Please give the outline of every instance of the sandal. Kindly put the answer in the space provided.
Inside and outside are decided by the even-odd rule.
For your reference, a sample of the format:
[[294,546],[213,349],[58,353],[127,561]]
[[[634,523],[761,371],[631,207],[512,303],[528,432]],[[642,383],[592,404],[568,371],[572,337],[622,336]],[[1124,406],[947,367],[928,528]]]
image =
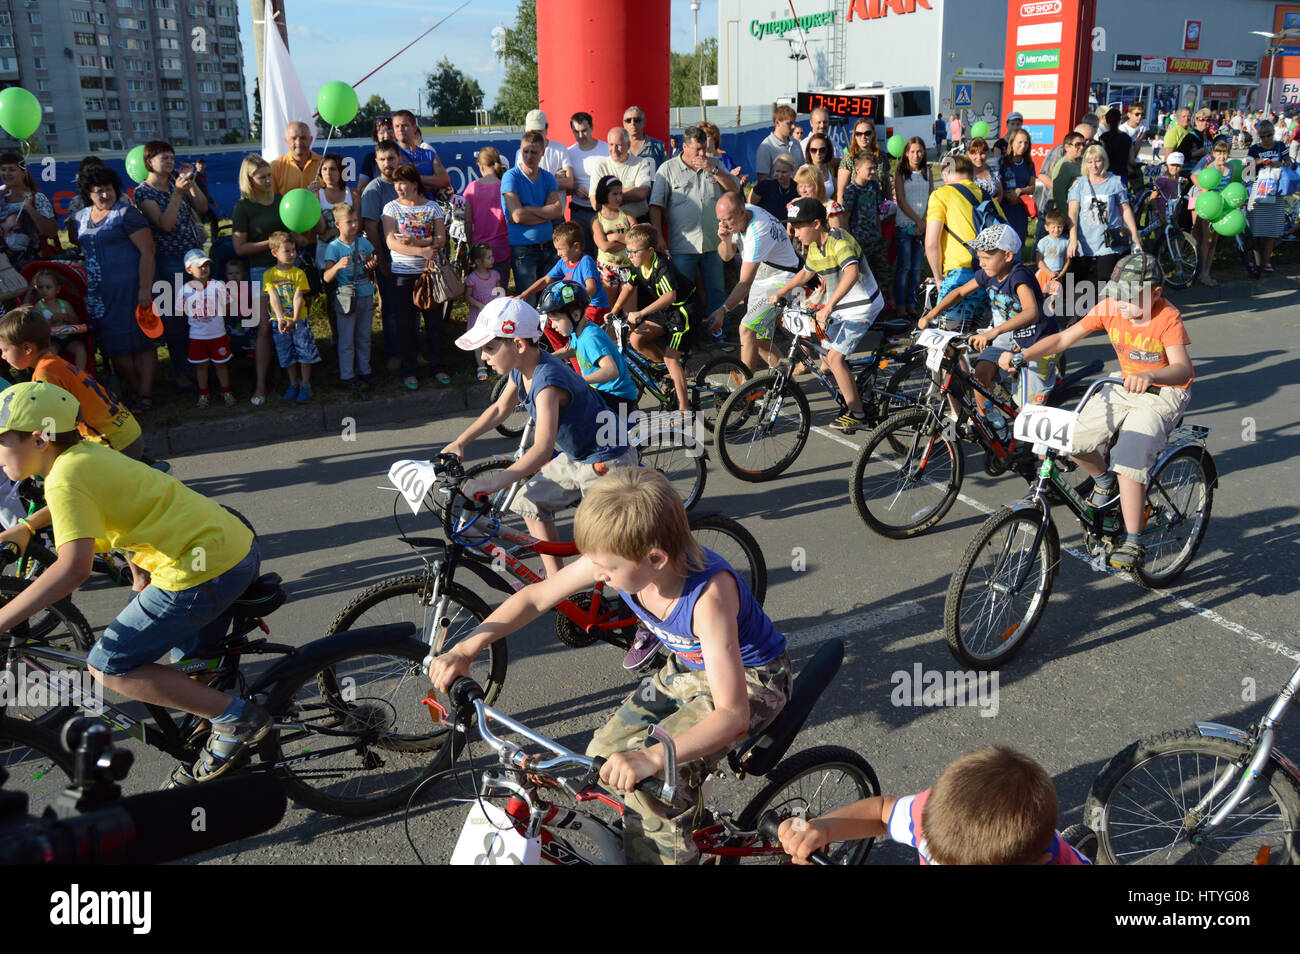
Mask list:
[[438,384],[445,386],[450,385],[451,379],[450,375],[444,371],[440,371],[435,374],[435,379]]
[[1109,566],[1115,569],[1127,571],[1135,571],[1143,565],[1145,554],[1145,548],[1139,543],[1123,542],[1113,550],[1108,560]]
[[153,410],[153,402],[152,397],[137,396],[128,403],[128,408],[132,413],[137,415],[149,412]]
[[477,367],[476,375],[476,379],[481,382],[488,381],[488,372],[486,367]]

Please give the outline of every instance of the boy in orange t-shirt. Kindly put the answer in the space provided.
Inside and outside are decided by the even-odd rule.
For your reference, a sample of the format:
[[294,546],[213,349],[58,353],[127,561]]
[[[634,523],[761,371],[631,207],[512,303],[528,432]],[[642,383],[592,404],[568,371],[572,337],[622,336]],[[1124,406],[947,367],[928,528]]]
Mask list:
[[24,306],[0,316],[0,353],[9,364],[18,369],[31,369],[33,381],[46,381],[72,394],[81,406],[77,427],[83,437],[109,446],[135,459],[142,458],[144,449],[140,425],[131,412],[96,381],[89,373],[80,371],[72,364],[52,351],[50,326],[38,307]]
[[[1163,276],[1154,256],[1140,251],[1123,258],[1102,290],[1103,298],[1083,319],[1064,332],[1042,339],[1024,352],[1003,354],[999,363],[1007,371],[1035,358],[1064,351],[1093,331],[1105,329],[1116,352],[1123,374],[1123,386],[1099,390],[1082,409],[1074,433],[1074,459],[1094,480],[1089,504],[1100,509],[1112,505],[1118,495],[1126,532],[1125,540],[1112,553],[1108,562],[1116,569],[1133,570],[1141,566],[1145,555],[1140,536],[1148,473],[1189,403],[1193,369],[1186,347],[1190,342],[1177,309],[1161,296]],[[1110,453],[1111,470],[1106,470],[1101,451],[1113,433],[1117,435]]]

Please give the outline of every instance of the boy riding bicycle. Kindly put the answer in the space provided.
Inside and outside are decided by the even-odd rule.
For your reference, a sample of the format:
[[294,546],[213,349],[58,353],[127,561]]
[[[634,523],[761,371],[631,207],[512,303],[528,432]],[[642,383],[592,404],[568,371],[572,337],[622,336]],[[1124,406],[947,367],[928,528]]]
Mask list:
[[[1094,479],[1089,504],[1098,510],[1110,507],[1118,496],[1126,533],[1125,539],[1109,556],[1110,567],[1131,571],[1141,567],[1145,554],[1141,541],[1148,472],[1189,404],[1193,370],[1186,348],[1190,342],[1178,310],[1162,297],[1162,271],[1153,255],[1137,251],[1118,262],[1111,280],[1102,289],[1102,300],[1080,322],[1063,332],[1049,336],[1022,352],[1002,354],[998,364],[1007,371],[1045,355],[1063,352],[1094,330],[1106,330],[1120,362],[1124,385],[1099,391],[1082,409],[1074,432],[1072,459]],[[1115,438],[1110,450],[1110,470],[1106,469],[1101,452],[1113,434]],[[1148,390],[1158,384],[1160,391]]]
[[663,772],[662,746],[646,746],[648,727],[658,724],[674,739],[683,789],[695,804],[705,774],[737,743],[770,724],[789,698],[791,676],[785,641],[744,583],[725,560],[694,542],[681,500],[661,473],[650,469],[626,469],[599,479],[578,508],[574,536],[582,557],[559,572],[512,595],[466,639],[431,662],[430,679],[444,693],[459,676],[468,675],[470,662],[490,643],[520,629],[568,597],[604,582],[618,589],[637,615],[672,651],[666,665],[632,692],[588,746],[587,755],[607,757],[599,775],[607,787],[620,792],[629,810],[623,817],[625,851],[630,864],[679,864],[695,862],[699,857],[689,833],[695,805],[668,816],[665,806],[633,790],[638,781]]
[[[495,476],[466,482],[465,494],[491,493],[527,479],[510,508],[524,518],[530,534],[544,541],[558,541],[554,513],[575,503],[601,475],[614,468],[639,466],[636,450],[628,445],[626,435],[602,426],[610,410],[595,390],[564,362],[541,350],[536,342],[541,332],[541,315],[523,300],[503,297],[494,299],[483,308],[473,328],[455,342],[464,351],[480,350],[484,361],[498,373],[509,378],[499,398],[442,451],[463,458],[465,449],[472,441],[507,419],[521,403],[536,423],[533,444],[521,458]],[[558,556],[541,556],[548,576],[559,572],[563,564]]]
[[211,721],[213,727],[204,751],[192,767],[181,764],[173,773],[171,785],[188,784],[221,776],[238,761],[246,746],[264,736],[272,724],[265,709],[204,685],[169,667],[153,664],[172,648],[189,654],[211,646],[226,634],[228,608],[257,577],[261,560],[253,533],[229,511],[158,470],[81,437],[76,428],[78,404],[70,393],[43,381],[11,386],[0,395],[0,464],[12,481],[42,475],[47,506],[0,535],[0,543],[13,542],[24,549],[35,532],[52,525],[58,560],[0,610],[0,633],[74,592],[90,575],[94,554],[115,548],[131,552],[131,560],[151,576],[94,645],[86,661],[91,674],[104,686],[131,699],[185,711]]

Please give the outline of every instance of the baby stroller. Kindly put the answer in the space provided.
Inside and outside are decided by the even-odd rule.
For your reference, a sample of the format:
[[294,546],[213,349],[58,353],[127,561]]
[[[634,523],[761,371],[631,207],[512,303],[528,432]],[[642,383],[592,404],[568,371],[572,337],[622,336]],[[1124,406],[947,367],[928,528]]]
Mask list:
[[22,304],[32,304],[37,300],[33,281],[38,272],[51,271],[58,275],[62,284],[60,296],[72,306],[77,322],[87,328],[85,335],[87,352],[89,357],[87,372],[97,377],[95,366],[95,346],[93,332],[90,327],[88,303],[88,280],[85,266],[79,262],[59,260],[37,260],[22,266],[19,270],[28,283],[30,289],[22,299]]

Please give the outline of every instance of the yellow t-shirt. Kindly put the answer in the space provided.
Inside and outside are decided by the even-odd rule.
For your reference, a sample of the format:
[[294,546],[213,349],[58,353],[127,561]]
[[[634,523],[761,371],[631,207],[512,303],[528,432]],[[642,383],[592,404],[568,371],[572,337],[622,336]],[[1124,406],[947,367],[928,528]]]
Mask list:
[[72,540],[94,538],[96,553],[115,548],[131,552],[133,562],[151,574],[153,585],[168,592],[193,588],[230,570],[247,555],[254,538],[246,526],[219,504],[185,487],[179,480],[98,444],[84,441],[60,453],[45,480],[45,498],[51,511],[56,548]]
[[[290,320],[294,319],[294,300],[296,292],[301,291],[305,294],[311,290],[305,273],[299,268],[292,266],[286,269],[276,265],[266,269],[263,275],[263,291],[269,296],[278,296],[284,318]],[[306,318],[305,313],[301,317]]]
[[[974,207],[968,199],[950,185],[944,185],[931,193],[927,206],[926,221],[937,221],[947,225],[940,235],[941,267],[945,273],[954,269],[973,268],[976,264],[973,253],[963,243],[973,241],[976,236],[973,217]],[[967,179],[959,183],[980,202],[983,198],[980,188]]]

